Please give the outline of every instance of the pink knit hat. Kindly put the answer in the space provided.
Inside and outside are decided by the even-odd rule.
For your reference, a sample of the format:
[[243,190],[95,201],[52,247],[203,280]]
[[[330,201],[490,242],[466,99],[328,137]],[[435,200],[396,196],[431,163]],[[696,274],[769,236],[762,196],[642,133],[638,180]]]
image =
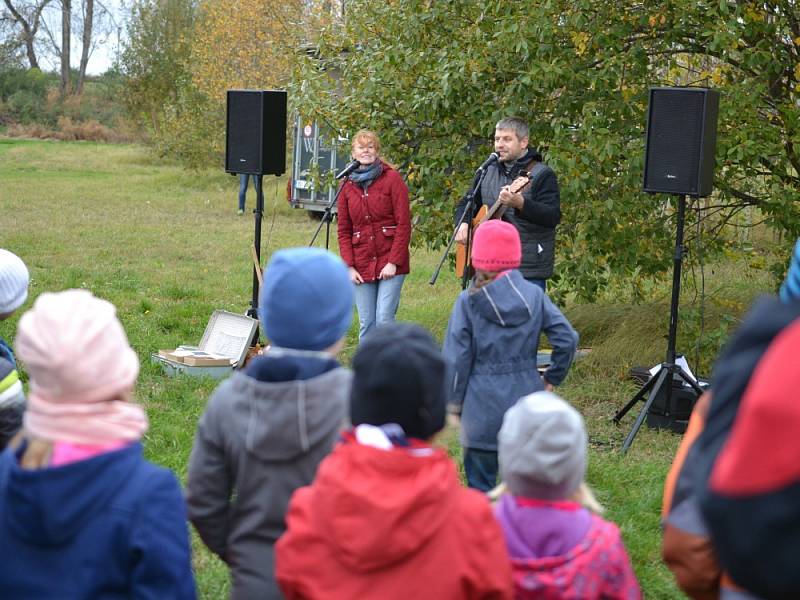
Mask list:
[[517,268],[521,262],[521,244],[519,234],[514,225],[500,220],[494,219],[481,224],[476,230],[474,237],[471,255],[473,267],[486,271],[500,271]]
[[30,378],[28,405],[24,420],[25,428],[33,434],[47,439],[77,443],[92,444],[123,440],[138,440],[147,428],[147,419],[142,407],[123,400],[126,392],[132,391],[139,369],[138,357],[129,344],[113,304],[95,297],[88,290],[70,290],[58,293],[44,293],[39,296],[31,309],[20,318],[15,344],[16,352],[27,368]]

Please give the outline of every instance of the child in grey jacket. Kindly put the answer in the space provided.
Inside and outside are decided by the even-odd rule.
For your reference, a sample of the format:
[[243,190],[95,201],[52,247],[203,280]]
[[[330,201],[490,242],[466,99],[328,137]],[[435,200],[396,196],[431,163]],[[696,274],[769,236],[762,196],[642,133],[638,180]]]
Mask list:
[[[577,348],[578,336],[566,318],[539,287],[525,280],[517,269],[521,259],[521,246],[518,232],[513,225],[499,220],[492,220],[482,224],[475,232],[472,251],[472,263],[476,270],[472,285],[458,297],[452,312],[445,337],[443,352],[451,364],[453,376],[449,411],[461,418],[461,442],[464,449],[464,466],[469,486],[487,492],[496,486],[498,473],[497,438],[505,412],[521,397],[542,390],[550,391],[564,380]],[[543,331],[552,347],[551,365],[541,378],[537,370],[538,339]]]
[[222,383],[213,394],[200,421],[190,459],[187,489],[188,514],[204,543],[231,567],[231,599],[282,598],[274,577],[273,545],[285,530],[284,515],[294,489],[311,484],[320,461],[329,453],[346,422],[352,374],[335,360],[352,320],[353,290],[346,265],[332,253],[317,249],[301,248],[276,251],[267,267],[259,301],[259,316],[265,333],[271,343],[270,350]]

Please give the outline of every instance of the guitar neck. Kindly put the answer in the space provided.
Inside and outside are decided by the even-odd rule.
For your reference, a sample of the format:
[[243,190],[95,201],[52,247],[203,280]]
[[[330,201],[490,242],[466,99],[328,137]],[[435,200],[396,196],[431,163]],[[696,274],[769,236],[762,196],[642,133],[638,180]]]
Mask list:
[[[512,193],[518,193],[523,191],[527,187],[530,182],[530,177],[529,173],[523,172],[508,186],[508,191]],[[483,220],[489,220],[497,217],[501,217],[505,208],[505,206],[498,198],[488,210]]]
[[504,206],[498,198],[494,203],[488,210],[483,220],[489,220],[494,219],[496,215]]

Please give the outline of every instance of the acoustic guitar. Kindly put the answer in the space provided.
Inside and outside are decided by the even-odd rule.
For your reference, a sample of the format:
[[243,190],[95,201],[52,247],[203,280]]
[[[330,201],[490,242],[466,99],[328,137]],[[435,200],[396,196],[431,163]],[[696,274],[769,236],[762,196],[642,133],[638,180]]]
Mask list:
[[[498,198],[492,206],[487,208],[487,205],[483,204],[473,219],[470,227],[468,244],[460,242],[456,244],[456,264],[455,268],[456,276],[460,278],[463,277],[464,269],[470,265],[471,260],[467,253],[467,246],[472,249],[472,240],[476,230],[479,225],[488,220],[502,218],[507,207]],[[522,172],[512,183],[508,185],[508,190],[512,193],[520,193],[524,191],[531,182],[531,172]]]

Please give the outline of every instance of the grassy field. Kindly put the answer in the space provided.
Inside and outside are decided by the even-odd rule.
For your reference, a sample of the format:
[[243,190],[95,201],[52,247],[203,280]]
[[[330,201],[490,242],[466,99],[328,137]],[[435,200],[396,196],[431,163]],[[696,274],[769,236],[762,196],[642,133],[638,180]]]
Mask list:
[[[152,424],[144,442],[148,458],[173,470],[184,480],[196,422],[215,384],[212,380],[166,377],[150,361],[150,353],[184,343],[198,343],[214,309],[243,313],[250,305],[252,274],[250,254],[254,228],[252,215],[236,216],[237,181],[220,170],[192,173],[152,157],[142,147],[0,139],[0,247],[11,249],[25,259],[32,276],[28,308],[39,293],[81,287],[113,302],[142,364],[136,397],[146,406]],[[560,393],[582,410],[588,424],[591,446],[588,480],[607,509],[607,517],[619,524],[647,599],[682,598],[659,557],[659,517],[663,480],[680,437],[642,427],[630,452],[624,456],[618,451],[639,407],[630,412],[619,429],[610,419],[638,388],[626,377],[631,365],[651,365],[663,360],[668,322],[669,281],[654,283],[650,302],[636,305],[609,303],[565,306],[565,312],[581,335],[581,345],[593,350],[575,365]],[[444,270],[435,286],[427,284],[439,258],[438,253],[416,248],[412,255],[412,273],[407,279],[398,318],[422,324],[441,340],[458,287],[451,271]],[[714,331],[724,319],[738,316],[757,292],[771,286],[768,276],[742,256],[708,270],[707,285],[716,294],[706,313],[706,331]],[[308,244],[317,224],[285,203],[285,180],[271,177],[265,180],[265,212],[262,237],[263,256],[283,247]],[[228,586],[226,569],[194,538],[194,561],[200,596],[209,599],[224,598]],[[12,340],[18,315],[0,324],[0,336]],[[357,342],[357,330],[354,322],[343,357],[348,362]],[[457,459],[460,452],[452,430],[441,437]],[[255,202],[251,188],[247,209]],[[316,245],[324,245],[324,229]]]

